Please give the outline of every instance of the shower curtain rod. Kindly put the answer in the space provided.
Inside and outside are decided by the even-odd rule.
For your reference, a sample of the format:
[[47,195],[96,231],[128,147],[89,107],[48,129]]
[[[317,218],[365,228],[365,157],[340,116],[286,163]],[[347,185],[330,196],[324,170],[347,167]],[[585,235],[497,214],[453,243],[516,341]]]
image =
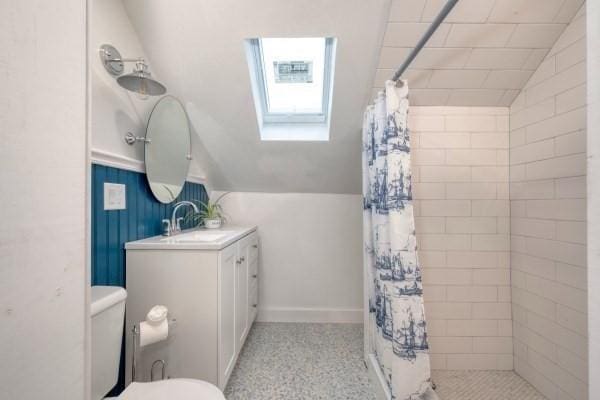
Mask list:
[[448,0],[440,12],[422,37],[392,78],[393,81],[398,82],[400,78],[428,41],[458,2],[460,0]]

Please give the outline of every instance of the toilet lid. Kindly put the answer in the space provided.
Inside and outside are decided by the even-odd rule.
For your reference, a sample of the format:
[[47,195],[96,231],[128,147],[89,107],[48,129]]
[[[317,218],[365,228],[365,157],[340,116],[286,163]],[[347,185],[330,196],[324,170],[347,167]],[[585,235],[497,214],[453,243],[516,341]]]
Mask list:
[[222,393],[216,386],[204,381],[189,379],[171,379],[145,383],[132,382],[118,398],[120,400],[226,400]]

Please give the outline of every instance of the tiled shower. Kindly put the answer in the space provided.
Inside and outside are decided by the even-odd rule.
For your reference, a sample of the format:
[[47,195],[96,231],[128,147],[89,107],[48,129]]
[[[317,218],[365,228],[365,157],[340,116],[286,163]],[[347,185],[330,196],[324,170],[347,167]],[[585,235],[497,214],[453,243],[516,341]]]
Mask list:
[[[415,210],[421,262],[424,270],[424,291],[430,336],[432,368],[439,371],[482,370],[513,370],[549,399],[587,399],[587,373],[586,182],[586,17],[584,5],[549,50],[543,50],[543,60],[521,90],[507,91],[506,107],[457,107],[452,104],[452,88],[447,103],[454,106],[423,107],[413,106],[410,113]],[[395,39],[389,29],[380,60],[380,75],[385,78],[386,68],[403,42]],[[420,85],[430,79],[418,67],[414,70],[416,86],[414,99],[417,104],[436,95],[444,97],[443,90],[422,89]],[[407,19],[406,15],[390,15],[390,23]],[[505,101],[482,97],[482,102]],[[456,52],[454,60],[460,60],[458,49],[449,49]]]

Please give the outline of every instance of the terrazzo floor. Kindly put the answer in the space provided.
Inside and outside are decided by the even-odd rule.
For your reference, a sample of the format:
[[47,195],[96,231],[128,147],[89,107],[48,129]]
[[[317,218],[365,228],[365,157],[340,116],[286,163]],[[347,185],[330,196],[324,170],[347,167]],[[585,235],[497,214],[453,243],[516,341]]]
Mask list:
[[[362,325],[353,324],[255,323],[248,337],[225,391],[227,400],[375,400],[362,357],[363,348]],[[511,371],[433,371],[433,379],[437,386],[436,392],[441,400],[547,400],[524,380]]]
[[228,400],[296,400],[338,399],[375,400],[363,361],[362,325],[351,324],[255,323],[248,337],[225,391],[225,395]]

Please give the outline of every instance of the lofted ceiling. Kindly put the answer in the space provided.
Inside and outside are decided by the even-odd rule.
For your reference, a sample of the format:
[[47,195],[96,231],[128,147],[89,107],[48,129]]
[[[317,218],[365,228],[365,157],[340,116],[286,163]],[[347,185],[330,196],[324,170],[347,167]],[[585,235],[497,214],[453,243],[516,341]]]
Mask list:
[[[585,0],[460,0],[404,75],[411,89],[411,105],[496,106],[509,106],[542,61],[552,46],[582,5]],[[446,2],[446,0],[392,0],[391,8],[374,84],[374,92],[380,90],[406,57]]]
[[[193,140],[194,154],[207,176],[210,188],[220,190],[279,192],[346,193],[360,193],[362,116],[372,88],[373,78],[389,8],[389,0],[312,0],[308,3],[276,0],[124,0],[127,11],[155,74],[167,86],[169,93],[179,97],[187,109],[194,133]],[[330,138],[329,142],[293,142],[277,141],[261,142],[257,122],[243,40],[258,37],[314,37],[318,36],[337,37],[337,42]]]
[[[185,105],[192,125],[194,156],[207,176],[210,188],[219,190],[270,192],[361,193],[361,161],[360,150],[362,115],[367,101],[395,72],[447,0],[312,0],[308,3],[277,0],[122,0],[154,72]],[[411,87],[410,98],[412,105],[509,106],[585,0],[461,0],[404,75]],[[329,36],[338,38],[334,83],[330,140],[326,142],[261,142],[259,134],[243,40],[256,37],[306,37]]]

